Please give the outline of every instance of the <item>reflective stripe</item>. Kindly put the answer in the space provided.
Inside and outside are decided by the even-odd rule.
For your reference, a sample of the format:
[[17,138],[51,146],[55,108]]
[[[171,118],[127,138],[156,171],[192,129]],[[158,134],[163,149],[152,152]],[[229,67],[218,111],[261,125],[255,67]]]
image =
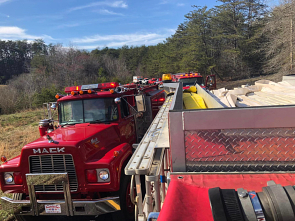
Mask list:
[[118,210],[120,210],[120,205],[113,200],[108,200],[107,202],[111,204],[112,206]]

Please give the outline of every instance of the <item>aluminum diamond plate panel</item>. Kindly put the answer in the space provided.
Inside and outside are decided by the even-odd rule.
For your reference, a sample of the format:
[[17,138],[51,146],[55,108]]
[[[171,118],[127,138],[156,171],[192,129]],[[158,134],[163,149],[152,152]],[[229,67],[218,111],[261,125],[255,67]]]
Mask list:
[[295,160],[295,128],[274,128],[270,129],[237,129],[185,131],[186,164],[187,168],[187,171],[261,171],[294,170]]

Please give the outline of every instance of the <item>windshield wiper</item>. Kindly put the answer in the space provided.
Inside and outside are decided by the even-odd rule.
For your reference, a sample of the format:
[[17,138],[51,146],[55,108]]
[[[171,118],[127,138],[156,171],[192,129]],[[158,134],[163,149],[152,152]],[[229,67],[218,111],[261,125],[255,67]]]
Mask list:
[[89,122],[90,124],[93,123],[99,123],[103,121],[96,119],[98,120],[91,121]]
[[60,126],[62,127],[68,125],[74,125],[78,123],[66,123]]
[[97,120],[99,119],[92,121],[88,122],[91,124],[100,123],[104,123],[108,124],[111,122],[106,120],[105,122],[105,120],[101,121],[103,120]]

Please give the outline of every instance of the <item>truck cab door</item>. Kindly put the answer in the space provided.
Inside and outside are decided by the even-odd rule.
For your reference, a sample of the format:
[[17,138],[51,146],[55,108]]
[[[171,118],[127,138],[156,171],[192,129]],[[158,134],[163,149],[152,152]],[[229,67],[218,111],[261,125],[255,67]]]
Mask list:
[[211,90],[216,89],[216,76],[214,75],[208,75],[206,78],[206,80],[205,85],[208,90]]
[[122,142],[126,142],[132,144],[136,142],[136,141],[135,120],[133,114],[131,114],[131,111],[129,105],[126,100],[126,98],[122,98],[120,104],[120,109],[121,119],[118,126],[119,126],[120,135],[121,139]]

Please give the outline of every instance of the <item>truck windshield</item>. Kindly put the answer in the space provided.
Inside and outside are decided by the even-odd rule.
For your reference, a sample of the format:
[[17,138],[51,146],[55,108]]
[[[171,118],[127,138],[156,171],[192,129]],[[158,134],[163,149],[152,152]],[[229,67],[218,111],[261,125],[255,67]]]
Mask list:
[[190,86],[192,86],[196,84],[196,83],[201,86],[204,86],[204,82],[202,77],[196,77],[192,78],[185,78],[179,79],[179,82],[183,82],[183,87]]
[[77,100],[60,102],[59,107],[59,121],[60,125],[72,124],[92,122],[105,122],[114,121],[118,119],[118,110],[113,98],[99,98],[97,99]]

